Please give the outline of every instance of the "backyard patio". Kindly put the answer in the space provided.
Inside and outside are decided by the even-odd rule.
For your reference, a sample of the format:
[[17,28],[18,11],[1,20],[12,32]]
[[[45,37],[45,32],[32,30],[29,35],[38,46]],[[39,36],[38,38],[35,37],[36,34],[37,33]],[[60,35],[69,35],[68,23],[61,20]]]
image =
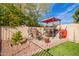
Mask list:
[[[24,55],[24,56],[31,56],[32,54],[39,52],[44,49],[50,48],[58,45],[60,44],[67,41],[66,39],[56,39],[56,38],[52,39],[50,38],[50,43],[45,43],[43,40],[40,41],[39,40],[35,40],[33,39],[33,40],[28,41],[27,42],[21,45],[20,44],[12,47],[10,46],[10,42],[8,40],[4,40],[2,41],[2,50],[1,50],[1,55],[4,55],[4,56],[7,55],[8,56],[8,55]],[[30,42],[30,45],[29,42]],[[39,46],[41,46],[39,47]],[[41,47],[41,48],[40,48]],[[46,53],[47,53],[47,52]],[[53,55],[53,54],[52,55]]]
[[[16,5],[15,3],[10,4],[6,3],[8,4],[0,4],[0,55],[3,56],[79,56],[79,49],[78,51],[79,47],[79,9],[78,5],[75,9],[73,6],[75,5],[73,4],[64,4],[65,7],[68,7],[66,8],[64,8],[62,3],[61,5],[60,3],[56,5],[56,3],[54,8],[53,5],[54,4],[47,4],[49,3],[43,4],[26,4],[28,3],[20,4],[17,3]],[[69,8],[72,6],[73,8]],[[64,14],[65,12],[66,14],[66,15]],[[53,9],[53,13],[52,11]],[[73,21],[72,19],[73,17]],[[70,11],[67,11],[68,10]],[[73,11],[75,12],[72,12]]]

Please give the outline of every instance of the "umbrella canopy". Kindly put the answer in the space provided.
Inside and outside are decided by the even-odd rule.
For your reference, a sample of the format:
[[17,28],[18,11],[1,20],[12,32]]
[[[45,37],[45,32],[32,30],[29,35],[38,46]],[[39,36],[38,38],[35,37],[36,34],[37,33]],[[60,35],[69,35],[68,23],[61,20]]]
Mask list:
[[47,23],[52,22],[56,22],[61,20],[54,17],[52,17],[45,20],[42,20],[42,22]]

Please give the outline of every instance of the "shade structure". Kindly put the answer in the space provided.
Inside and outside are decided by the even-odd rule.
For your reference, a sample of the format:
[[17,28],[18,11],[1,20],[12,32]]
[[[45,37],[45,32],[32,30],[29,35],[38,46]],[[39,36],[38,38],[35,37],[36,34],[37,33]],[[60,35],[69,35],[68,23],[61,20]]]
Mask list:
[[42,20],[42,22],[47,23],[52,22],[56,22],[61,20],[54,17],[52,17],[45,20]]

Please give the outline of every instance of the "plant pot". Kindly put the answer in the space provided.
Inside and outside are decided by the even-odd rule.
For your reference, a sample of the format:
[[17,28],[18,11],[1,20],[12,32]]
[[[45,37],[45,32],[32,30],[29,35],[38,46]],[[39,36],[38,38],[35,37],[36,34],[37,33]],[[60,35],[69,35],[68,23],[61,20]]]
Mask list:
[[49,38],[45,37],[47,38],[44,38],[45,43],[49,43],[49,41],[50,43]]

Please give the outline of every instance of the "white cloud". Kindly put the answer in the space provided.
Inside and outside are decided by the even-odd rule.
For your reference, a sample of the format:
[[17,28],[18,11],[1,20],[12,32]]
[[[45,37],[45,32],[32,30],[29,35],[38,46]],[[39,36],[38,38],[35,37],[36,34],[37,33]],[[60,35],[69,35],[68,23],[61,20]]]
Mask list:
[[58,18],[62,18],[69,12],[73,10],[71,9],[73,9],[79,4],[75,4],[73,5],[68,8],[67,9],[65,12],[60,13],[57,17]]

